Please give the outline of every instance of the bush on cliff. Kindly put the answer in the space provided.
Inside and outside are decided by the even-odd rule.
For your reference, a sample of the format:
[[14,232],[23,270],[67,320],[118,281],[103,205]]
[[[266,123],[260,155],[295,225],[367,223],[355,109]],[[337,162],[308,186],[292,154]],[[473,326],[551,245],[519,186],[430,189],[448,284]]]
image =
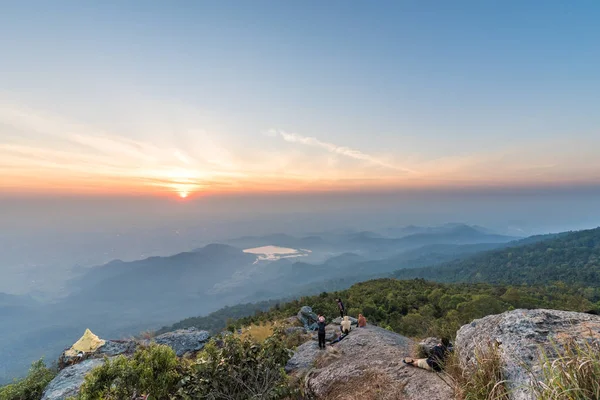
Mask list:
[[39,400],[42,396],[44,390],[48,383],[53,379],[56,374],[55,370],[47,367],[42,360],[38,360],[31,365],[28,375],[24,378],[13,383],[0,388],[0,400]]
[[179,397],[185,399],[201,398],[206,399],[223,399],[242,400],[258,398],[275,400],[285,398],[290,392],[287,382],[287,377],[283,369],[290,356],[278,332],[262,342],[257,342],[247,338],[241,338],[231,334],[218,344],[214,341],[208,344],[194,363],[188,366],[180,388],[178,392]]
[[146,348],[138,349],[131,359],[124,356],[119,356],[112,360],[108,360],[101,366],[96,368],[86,376],[85,381],[77,398],[81,400],[109,400],[130,399],[135,395],[150,394],[152,399],[166,399],[170,393],[174,392],[181,376],[178,370],[180,362],[171,348],[167,346],[154,344]]

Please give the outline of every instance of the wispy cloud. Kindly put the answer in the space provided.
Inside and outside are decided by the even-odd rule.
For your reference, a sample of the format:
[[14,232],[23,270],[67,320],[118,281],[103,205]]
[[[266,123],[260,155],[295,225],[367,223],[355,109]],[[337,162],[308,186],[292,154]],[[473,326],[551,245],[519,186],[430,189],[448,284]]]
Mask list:
[[271,136],[279,136],[288,142],[301,144],[303,145],[321,148],[329,152],[343,156],[366,162],[370,164],[407,173],[414,173],[415,171],[405,167],[400,166],[387,162],[376,157],[365,153],[359,150],[322,141],[313,137],[308,137],[293,133],[271,129],[268,134]]

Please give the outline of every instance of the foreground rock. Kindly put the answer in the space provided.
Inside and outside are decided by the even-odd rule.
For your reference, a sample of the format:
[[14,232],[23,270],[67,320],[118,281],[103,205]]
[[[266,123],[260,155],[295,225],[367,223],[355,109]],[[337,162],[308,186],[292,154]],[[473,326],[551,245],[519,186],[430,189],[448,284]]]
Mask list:
[[328,345],[326,350],[319,350],[316,340],[300,345],[285,369],[296,376],[305,376],[307,389],[317,398],[352,400],[377,398],[386,399],[417,399],[448,400],[454,398],[452,389],[441,379],[441,375],[407,366],[401,362],[403,358],[410,355],[414,344],[410,339],[378,327],[369,326],[352,330],[346,338],[332,346]]
[[155,343],[166,345],[170,347],[175,351],[177,356],[181,357],[187,353],[193,353],[202,349],[210,339],[210,335],[207,331],[199,330],[195,328],[189,328],[166,333],[158,336],[153,339]]
[[84,381],[85,375],[94,368],[104,363],[104,359],[89,359],[82,362],[65,368],[49,383],[44,392],[42,400],[63,400],[72,396],[76,396]]
[[541,367],[540,359],[541,349],[549,355],[553,355],[556,348],[560,349],[566,342],[573,340],[578,342],[587,341],[600,341],[600,316],[581,313],[542,309],[532,310],[523,310],[519,309],[501,314],[488,316],[463,326],[458,332],[456,342],[462,366],[467,369],[476,367],[476,352],[482,346],[497,346],[504,364],[504,370],[511,399],[520,400],[532,400],[536,398],[532,389],[532,373],[535,378],[539,378]]

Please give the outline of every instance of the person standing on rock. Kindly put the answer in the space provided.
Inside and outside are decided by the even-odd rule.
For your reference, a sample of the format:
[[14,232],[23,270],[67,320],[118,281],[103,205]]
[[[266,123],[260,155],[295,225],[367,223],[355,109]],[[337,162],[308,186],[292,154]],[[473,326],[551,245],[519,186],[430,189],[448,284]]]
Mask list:
[[325,319],[323,316],[319,316],[318,319],[318,336],[319,348],[321,349],[325,349],[326,347],[325,341],[326,333],[326,324]]
[[341,318],[343,319],[345,315],[345,308],[343,303],[340,298],[337,298],[336,300],[339,310]]

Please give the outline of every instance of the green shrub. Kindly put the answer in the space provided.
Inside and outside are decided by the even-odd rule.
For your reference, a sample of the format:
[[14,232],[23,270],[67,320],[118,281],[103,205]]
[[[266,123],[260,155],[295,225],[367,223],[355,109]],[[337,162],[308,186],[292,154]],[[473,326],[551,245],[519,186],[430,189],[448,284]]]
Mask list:
[[259,343],[232,335],[225,338],[219,345],[214,341],[208,344],[199,355],[195,363],[188,366],[180,388],[177,394],[181,399],[229,399],[236,400],[259,399],[272,400],[285,398],[290,393],[287,377],[283,368],[290,356],[289,352],[285,347],[278,332],[264,341]]
[[80,400],[115,400],[131,398],[135,395],[150,394],[153,400],[168,399],[168,395],[176,390],[177,383],[180,381],[181,377],[178,371],[179,361],[172,349],[167,346],[153,344],[146,348],[138,349],[131,359],[124,356],[119,356],[111,360],[107,360],[103,365],[96,368],[86,376],[84,383],[78,396]]
[[48,383],[55,377],[56,373],[54,370],[47,367],[42,360],[38,360],[31,365],[28,375],[24,378],[13,383],[0,388],[0,400],[39,400],[42,396],[44,390]]
[[542,358],[543,364],[541,379],[533,385],[538,398],[542,400],[577,400],[600,399],[600,343],[584,343],[568,342],[562,349],[555,349],[557,356],[551,357],[545,353]]

